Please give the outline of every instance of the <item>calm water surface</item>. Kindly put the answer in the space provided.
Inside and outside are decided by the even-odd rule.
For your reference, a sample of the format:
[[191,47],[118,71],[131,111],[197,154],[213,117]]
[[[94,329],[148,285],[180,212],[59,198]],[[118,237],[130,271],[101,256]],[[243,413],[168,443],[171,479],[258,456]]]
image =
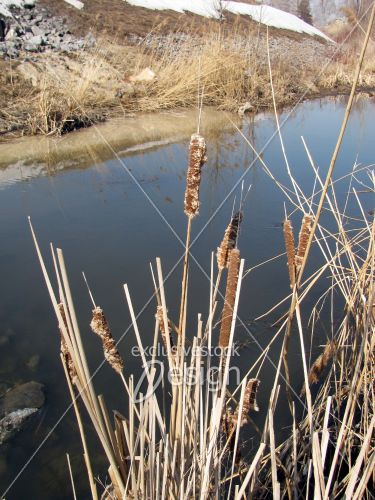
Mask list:
[[[72,410],[63,415],[70,402],[59,357],[59,339],[56,323],[34,250],[27,221],[30,214],[49,267],[48,245],[50,241],[64,250],[90,365],[92,372],[102,361],[101,347],[89,329],[91,307],[81,273],[85,271],[97,303],[105,310],[117,339],[128,327],[130,321],[122,286],[128,283],[136,311],[141,313],[139,321],[145,345],[151,343],[155,305],[152,299],[152,283],[148,263],[160,255],[166,276],[182,256],[186,225],[182,202],[184,193],[188,139],[120,154],[123,164],[116,158],[92,152],[90,163],[71,158],[52,166],[47,161],[33,162],[32,166],[8,165],[0,169],[0,388],[2,392],[15,383],[36,380],[46,385],[46,405],[30,425],[9,444],[0,448],[0,495],[20,475],[6,495],[7,499],[63,499],[72,497],[65,454],[70,453],[79,498],[88,498],[79,436]],[[291,205],[262,169],[241,134],[227,120],[228,128],[208,134],[208,160],[203,173],[200,217],[194,220],[192,253],[198,264],[192,260],[189,288],[189,305],[192,319],[201,311],[206,318],[208,306],[210,254],[220,242],[231,213],[234,197],[240,195],[239,187],[229,194],[243,174],[246,188],[252,186],[246,202],[239,245],[248,269],[283,252],[282,221],[285,207],[291,213]],[[344,113],[345,101],[325,100],[304,103],[291,115],[283,128],[285,144],[292,170],[305,193],[310,195],[313,189],[313,175],[300,137],[304,137],[322,176],[326,172]],[[243,370],[256,359],[275,331],[271,324],[278,314],[264,321],[253,322],[255,318],[288,293],[288,277],[284,257],[252,271],[244,281],[239,312],[238,340],[246,344],[237,363]],[[335,180],[350,172],[355,162],[362,166],[374,163],[374,103],[369,100],[359,100],[353,113],[334,176]],[[276,131],[273,116],[260,116],[253,120],[245,120],[240,127],[243,134],[260,151]],[[105,366],[94,380],[97,392],[105,392],[108,406],[126,411],[122,389],[113,373]],[[274,137],[261,155],[276,178],[290,188],[278,137]],[[276,344],[261,373],[260,407],[266,407],[275,372],[272,361],[277,359],[280,345]],[[133,332],[129,331],[119,346],[125,361],[125,372],[139,374],[140,359],[130,355],[135,342]],[[168,308],[176,319],[181,270],[179,265],[166,282]],[[291,373],[296,388],[301,387],[302,373],[298,344],[291,347]],[[95,470],[105,482],[104,463],[96,451],[100,447],[92,435],[91,445],[95,458]],[[339,203],[343,206],[348,192],[348,180],[337,185]],[[367,212],[374,209],[374,201],[364,188],[361,199]],[[353,196],[349,196],[349,209],[354,214],[360,214]],[[311,300],[318,298],[324,289],[324,282],[312,291]],[[280,410],[278,428],[289,422]],[[262,427],[264,415],[261,411],[254,419]],[[323,323],[318,332],[324,342],[326,331]],[[318,256],[313,254],[311,266],[319,264]],[[295,229],[300,225],[299,214],[293,219]],[[250,449],[254,437],[249,430]],[[34,452],[34,457],[21,473]],[[358,176],[366,181],[366,173]]]

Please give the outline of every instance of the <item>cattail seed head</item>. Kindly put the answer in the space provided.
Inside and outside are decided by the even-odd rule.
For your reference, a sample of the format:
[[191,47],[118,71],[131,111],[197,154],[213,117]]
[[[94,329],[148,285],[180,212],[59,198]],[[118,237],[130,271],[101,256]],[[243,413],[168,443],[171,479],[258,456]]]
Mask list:
[[235,247],[230,253],[229,259],[227,283],[223,310],[222,315],[220,333],[219,342],[219,346],[223,348],[227,347],[229,343],[230,334],[233,315],[233,310],[235,301],[238,279],[240,260],[240,251]]
[[199,192],[201,180],[201,171],[203,164],[207,161],[206,154],[206,143],[204,138],[198,134],[193,134],[191,138],[189,149],[188,169],[187,174],[187,181],[184,204],[184,210],[186,215],[191,218],[195,217],[199,212]]
[[93,311],[93,315],[92,320],[90,324],[91,330],[95,333],[101,338],[103,347],[104,354],[105,358],[114,370],[119,374],[123,371],[124,365],[123,361],[119,353],[115,342],[112,336],[109,325],[103,311],[100,307],[96,307]]
[[302,264],[306,251],[311,231],[312,216],[305,214],[302,222],[301,229],[299,235],[299,240],[297,254],[295,258],[296,267],[298,272]]
[[231,251],[235,248],[237,240],[239,230],[242,219],[242,212],[238,211],[232,218],[230,223],[227,227],[225,231],[223,239],[220,246],[217,251],[217,262],[219,270],[223,270],[223,269],[228,267],[229,257]]
[[293,288],[295,284],[296,280],[296,275],[295,252],[295,245],[292,225],[289,219],[285,219],[283,225],[283,229],[285,245],[287,256],[287,262],[289,274],[290,282],[290,287]]
[[[328,342],[325,347],[322,353],[318,357],[312,365],[308,375],[308,380],[309,386],[318,382],[321,374],[326,367],[337,351],[337,343],[333,340]],[[305,384],[301,392],[301,396],[305,394],[306,390]]]
[[[61,337],[61,345],[60,349],[64,359],[66,367],[72,383],[75,383],[76,378],[77,374],[72,357],[65,339],[61,328],[59,326]],[[58,308],[65,326],[66,332],[68,332],[68,327],[64,307],[63,303],[59,303]]]
[[227,421],[229,418],[232,432],[237,425],[238,420],[240,417],[240,428],[248,421],[248,415],[250,411],[254,411],[258,412],[259,408],[256,400],[258,388],[260,383],[259,379],[253,378],[248,380],[245,390],[243,402],[241,415],[239,415],[239,404],[235,412],[227,412],[226,417]]

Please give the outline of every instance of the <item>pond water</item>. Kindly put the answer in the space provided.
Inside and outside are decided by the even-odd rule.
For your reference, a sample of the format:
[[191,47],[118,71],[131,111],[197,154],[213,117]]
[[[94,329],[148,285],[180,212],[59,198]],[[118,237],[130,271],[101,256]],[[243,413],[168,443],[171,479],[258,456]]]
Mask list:
[[[139,123],[132,128],[132,141],[127,140],[130,133],[120,121],[116,125],[116,132],[107,128],[105,140],[78,134],[69,142],[22,142],[17,146],[1,145],[0,152],[0,387],[2,391],[16,383],[34,380],[44,383],[46,390],[46,405],[24,431],[0,449],[0,496],[5,491],[7,499],[64,499],[72,496],[65,454],[70,455],[79,498],[88,498],[80,441],[73,411],[64,413],[70,401],[59,357],[59,337],[56,322],[31,239],[27,217],[31,217],[49,267],[49,241],[63,249],[69,273],[90,366],[93,372],[102,360],[101,346],[89,329],[91,306],[81,272],[85,272],[97,303],[102,306],[118,339],[131,323],[121,285],[128,283],[145,345],[152,343],[155,302],[151,300],[153,287],[148,264],[160,255],[165,276],[171,273],[165,284],[169,311],[176,319],[182,267],[174,267],[182,256],[186,227],[183,205],[188,140],[194,126],[193,114],[177,115],[163,115],[164,124],[159,131],[154,123],[152,133],[143,133]],[[192,329],[198,311],[207,317],[211,252],[218,246],[230,217],[235,195],[238,204],[241,186],[234,187],[244,175],[245,189],[252,185],[245,204],[239,244],[246,270],[284,252],[281,224],[284,216],[284,202],[289,213],[292,209],[284,195],[263,170],[244,138],[248,139],[260,152],[266,144],[262,156],[276,178],[290,188],[273,115],[263,115],[243,120],[238,133],[229,115],[205,113],[202,128],[208,143],[208,160],[203,173],[200,216],[194,220],[191,271],[189,282],[189,311]],[[313,174],[301,140],[303,135],[322,176],[326,172],[345,110],[346,99],[325,99],[301,104],[295,110],[282,112],[281,122],[288,117],[282,130],[290,165],[300,186],[309,196],[313,189]],[[236,337],[244,344],[238,364],[243,370],[256,359],[275,331],[271,324],[283,310],[265,320],[253,322],[255,318],[290,292],[285,257],[281,257],[252,271],[243,282]],[[338,179],[351,171],[353,164],[368,165],[374,161],[374,102],[360,98],[354,108],[334,175]],[[98,393],[105,393],[108,406],[125,412],[125,400],[119,381],[105,365],[93,381]],[[262,368],[259,407],[266,408],[275,371],[274,364],[281,345],[277,343]],[[125,360],[125,374],[139,374],[140,359],[130,354],[136,342],[131,329],[124,337],[119,348]],[[292,379],[296,388],[302,387],[302,372],[299,349],[297,344],[291,346],[290,361]],[[91,440],[96,472],[105,482],[104,467],[94,436]],[[348,189],[348,179],[337,186],[339,204],[344,205]],[[369,214],[374,207],[372,196],[363,189],[361,200]],[[349,195],[349,209],[354,215],[359,213],[354,197]],[[310,300],[317,299],[324,289],[324,283],[313,290]],[[277,422],[280,429],[289,422],[280,411]],[[262,428],[264,415],[261,410],[253,419]],[[297,233],[301,216],[297,213],[292,219]],[[107,148],[115,134],[115,155]],[[319,257],[313,252],[310,266],[318,265]],[[325,333],[322,325],[321,338],[324,343]]]

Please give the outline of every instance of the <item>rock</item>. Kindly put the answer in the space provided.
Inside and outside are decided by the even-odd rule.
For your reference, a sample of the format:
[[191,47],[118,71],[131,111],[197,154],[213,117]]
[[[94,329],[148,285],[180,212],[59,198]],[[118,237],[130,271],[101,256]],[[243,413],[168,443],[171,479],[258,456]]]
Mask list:
[[8,344],[9,342],[9,338],[6,336],[0,336],[0,348]]
[[7,33],[5,37],[5,41],[10,41],[14,39],[17,35],[17,30],[13,27],[11,27]]
[[43,43],[43,40],[41,36],[39,35],[37,36],[33,36],[29,39],[27,41],[24,46],[24,48],[26,51],[35,52],[39,51],[39,50]]
[[253,110],[253,106],[248,102],[245,102],[238,110],[239,117],[240,116],[244,116],[245,113]]
[[29,369],[33,371],[38,367],[40,361],[40,357],[38,354],[34,354],[36,355],[31,356],[26,363],[26,365]]
[[32,32],[34,36],[41,36],[41,38],[44,34],[45,36],[45,32],[39,27],[35,25],[31,27]]
[[5,456],[0,455],[0,477],[4,477],[7,471],[7,464]]
[[86,48],[91,48],[95,46],[96,44],[96,39],[94,35],[90,32],[86,35],[86,36],[84,40],[84,44]]
[[138,75],[132,76],[128,79],[132,82],[148,82],[153,80],[157,76],[156,75],[151,69],[147,67],[148,68],[143,69]]
[[115,97],[120,98],[121,98],[125,96],[133,96],[135,93],[135,88],[133,85],[129,83],[124,83],[116,92]]
[[10,413],[1,419],[0,420],[0,445],[1,445],[10,440],[22,427],[28,418],[33,414],[39,410],[36,408],[26,408],[24,409],[15,411]]
[[43,385],[36,382],[29,382],[15,387],[7,392],[0,400],[0,445],[12,438],[23,426],[27,420],[43,406],[45,399],[43,391]]
[[39,409],[43,406],[45,399],[43,391],[43,385],[33,381],[15,387],[8,391],[0,401],[0,417],[1,417],[18,410],[28,408],[35,408]]

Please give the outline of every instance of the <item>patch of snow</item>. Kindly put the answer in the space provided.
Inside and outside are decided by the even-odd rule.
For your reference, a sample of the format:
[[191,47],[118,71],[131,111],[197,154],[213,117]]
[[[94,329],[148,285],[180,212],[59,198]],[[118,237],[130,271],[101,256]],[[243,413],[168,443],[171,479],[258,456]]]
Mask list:
[[78,0],[65,0],[65,2],[71,5],[80,10],[82,10],[84,6],[83,2],[82,2]]
[[0,15],[2,15],[5,17],[11,17],[12,15],[11,10],[10,12],[10,7],[22,8],[26,5],[30,6],[35,4],[37,0],[31,1],[33,0],[0,0]]
[[[224,13],[226,11],[235,14],[249,16],[255,21],[268,26],[321,37],[329,41],[332,41],[324,33],[300,19],[294,15],[267,5],[250,5],[245,3],[229,1],[223,1]],[[189,12],[206,17],[220,18],[217,6],[219,0],[125,0],[131,5],[154,10],[171,10],[182,13]]]

